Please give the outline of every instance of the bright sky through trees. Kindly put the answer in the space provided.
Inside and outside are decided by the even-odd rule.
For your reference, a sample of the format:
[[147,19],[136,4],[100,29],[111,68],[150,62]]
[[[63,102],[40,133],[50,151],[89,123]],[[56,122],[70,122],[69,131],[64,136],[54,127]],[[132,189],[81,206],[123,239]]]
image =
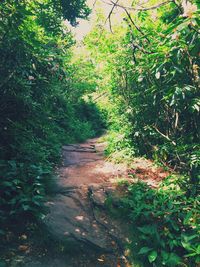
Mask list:
[[[79,24],[75,27],[70,27],[75,36],[75,38],[77,41],[81,41],[91,30],[93,26],[94,22],[96,18],[97,12],[101,12],[107,19],[107,17],[112,8],[112,5],[109,5],[109,2],[103,1],[96,0],[98,1],[92,0],[88,0],[87,2],[88,6],[92,9],[92,11],[88,19],[87,20],[83,19],[80,19],[78,20]],[[115,10],[112,14],[112,23],[116,23],[114,22],[117,21],[119,22],[119,17],[120,19],[121,15],[123,12],[121,8],[115,8]],[[109,24],[108,21],[104,26],[109,28]],[[123,1],[123,5],[129,2],[131,1]]]

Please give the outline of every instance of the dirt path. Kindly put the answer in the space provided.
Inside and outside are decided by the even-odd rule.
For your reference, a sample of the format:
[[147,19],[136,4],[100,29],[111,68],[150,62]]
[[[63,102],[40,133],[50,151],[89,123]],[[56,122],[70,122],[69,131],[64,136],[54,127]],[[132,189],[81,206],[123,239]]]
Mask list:
[[119,220],[114,220],[109,217],[105,209],[105,201],[108,195],[115,190],[115,185],[112,181],[118,177],[126,176],[126,166],[121,164],[116,164],[106,161],[103,155],[105,147],[105,143],[99,143],[99,139],[92,139],[83,144],[63,146],[63,166],[60,171],[53,194],[47,203],[49,209],[49,213],[45,221],[48,230],[54,239],[62,243],[65,248],[71,251],[76,251],[76,257],[69,258],[66,267],[75,266],[95,267],[99,266],[110,267],[128,266],[124,254],[124,244],[127,237],[126,232],[126,225],[121,226]]
[[106,144],[101,142],[99,138],[89,140],[83,144],[68,145],[63,147],[63,162],[62,166],[58,171],[58,175],[53,188],[52,193],[46,203],[49,212],[46,217],[44,222],[45,226],[35,233],[35,237],[31,237],[28,232],[19,234],[18,240],[14,248],[9,248],[7,258],[8,265],[1,265],[0,259],[0,266],[19,267],[129,267],[124,251],[125,245],[129,237],[128,230],[129,224],[119,219],[115,219],[111,218],[106,209],[105,202],[109,195],[117,192],[117,196],[116,201],[120,196],[121,192],[117,186],[117,178],[125,178],[130,182],[137,182],[138,179],[144,181],[154,187],[169,174],[162,169],[157,167],[149,160],[137,158],[133,160],[130,169],[124,164],[117,164],[107,161],[104,156],[104,152]]

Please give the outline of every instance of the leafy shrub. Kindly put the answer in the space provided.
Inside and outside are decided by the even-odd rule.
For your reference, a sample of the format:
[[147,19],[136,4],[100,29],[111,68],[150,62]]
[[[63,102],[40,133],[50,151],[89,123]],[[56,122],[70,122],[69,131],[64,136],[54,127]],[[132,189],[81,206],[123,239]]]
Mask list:
[[45,166],[47,167],[31,164],[32,163],[16,162],[14,159],[9,161],[0,161],[1,171],[1,183],[0,196],[1,200],[0,204],[1,218],[1,223],[5,222],[8,217],[12,218],[20,215],[21,216],[28,213],[29,215],[37,217],[42,217],[42,213],[43,203],[45,192],[44,183],[47,177],[49,177],[52,171],[51,166]]
[[195,199],[190,197],[188,199],[185,189],[185,185],[189,180],[185,177],[178,177],[172,176],[165,180],[158,189],[151,189],[149,186],[142,182],[130,185],[128,188],[128,194],[120,201],[120,212],[132,222],[132,237],[130,246],[133,256],[140,259],[144,264],[144,266],[170,266],[189,266],[194,267],[200,260],[200,248],[199,244],[200,230],[200,212],[199,208],[200,204],[200,200],[199,196]]
[[[1,223],[5,224],[14,218],[29,217],[41,218],[44,210],[43,203],[49,185],[54,174],[54,166],[60,163],[60,158],[62,145],[73,142],[79,142],[95,135],[101,126],[100,117],[97,109],[81,100],[87,89],[87,83],[80,83],[73,70],[79,68],[78,63],[72,63],[72,53],[71,48],[74,43],[72,36],[62,21],[63,17],[60,6],[62,2],[64,15],[71,23],[76,23],[76,17],[85,17],[90,13],[84,1],[45,1],[19,1],[7,0],[0,3],[0,31],[1,35],[0,46],[0,54],[1,58],[0,67],[0,159],[0,209]],[[92,116],[96,118],[96,125],[94,125]],[[78,89],[74,84],[79,84]]]

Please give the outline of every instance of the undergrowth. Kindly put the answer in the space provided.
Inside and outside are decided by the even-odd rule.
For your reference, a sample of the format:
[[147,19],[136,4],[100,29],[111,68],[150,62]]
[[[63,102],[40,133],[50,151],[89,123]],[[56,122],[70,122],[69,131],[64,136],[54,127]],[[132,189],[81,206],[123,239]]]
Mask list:
[[[18,131],[19,127],[23,134],[15,136],[17,138],[17,142],[10,141],[10,143],[5,150],[2,144],[1,151],[4,149],[4,156],[7,151],[12,149],[12,155],[7,159],[0,159],[1,178],[0,185],[0,219],[1,223],[0,234],[5,234],[5,225],[13,219],[17,217],[20,221],[21,216],[29,218],[43,219],[45,211],[44,206],[45,196],[48,192],[48,188],[50,187],[55,175],[55,166],[61,163],[61,151],[62,145],[73,142],[83,142],[86,138],[90,138],[100,133],[103,124],[98,111],[93,104],[81,102],[78,107],[82,113],[78,111],[72,113],[71,118],[63,115],[64,119],[63,124],[67,122],[67,125],[59,125],[60,122],[50,121],[46,122],[42,125],[38,124],[45,136],[40,135],[35,127],[28,131],[26,131],[25,125],[21,124],[16,127],[16,125],[12,126],[13,131]],[[85,114],[83,108],[86,108]],[[95,126],[99,124],[99,128]]]
[[158,189],[153,189],[143,182],[134,183],[129,185],[127,193],[120,201],[119,207],[117,211],[111,206],[115,213],[129,220],[131,224],[131,230],[130,243],[127,245],[130,251],[130,255],[132,259],[140,261],[142,266],[152,266],[157,267],[166,266],[170,267],[174,266],[195,267],[200,261],[200,208],[200,197],[198,196],[195,198],[187,195],[187,185],[188,181],[187,177],[170,176],[161,183]]

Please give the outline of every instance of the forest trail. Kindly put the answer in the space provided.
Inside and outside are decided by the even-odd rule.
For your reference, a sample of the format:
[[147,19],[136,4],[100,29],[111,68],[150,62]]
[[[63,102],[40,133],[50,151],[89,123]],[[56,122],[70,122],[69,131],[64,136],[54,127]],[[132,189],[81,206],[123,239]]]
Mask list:
[[76,256],[69,257],[67,267],[86,266],[88,267],[105,266],[128,266],[124,255],[124,243],[127,238],[126,233],[127,228],[123,221],[123,227],[120,227],[120,221],[111,219],[105,209],[105,200],[115,189],[116,185],[113,181],[118,177],[119,178],[126,175],[127,167],[123,164],[116,164],[105,160],[104,155],[105,143],[99,142],[98,138],[88,140],[83,144],[68,145],[63,147],[63,166],[60,168],[58,178],[52,195],[47,203],[49,209],[49,213],[45,221],[48,230],[52,237],[61,242],[68,249],[76,251]]
[[132,183],[139,179],[143,180],[151,186],[156,187],[159,181],[166,177],[169,174],[161,168],[156,167],[151,161],[143,158],[135,158],[131,164],[131,170],[127,164],[123,163],[118,164],[110,161],[105,157],[104,152],[106,145],[101,138],[88,139],[84,144],[74,144],[63,146],[62,155],[63,160],[62,165],[57,171],[58,174],[50,194],[46,202],[48,212],[40,229],[32,237],[28,234],[21,234],[14,248],[10,248],[8,252],[9,267],[128,267],[130,266],[126,257],[125,243],[129,242],[129,222],[120,219],[111,217],[106,206],[106,201],[111,195],[113,205],[117,207],[119,203],[119,198],[125,193],[126,187],[118,186],[121,177]]

